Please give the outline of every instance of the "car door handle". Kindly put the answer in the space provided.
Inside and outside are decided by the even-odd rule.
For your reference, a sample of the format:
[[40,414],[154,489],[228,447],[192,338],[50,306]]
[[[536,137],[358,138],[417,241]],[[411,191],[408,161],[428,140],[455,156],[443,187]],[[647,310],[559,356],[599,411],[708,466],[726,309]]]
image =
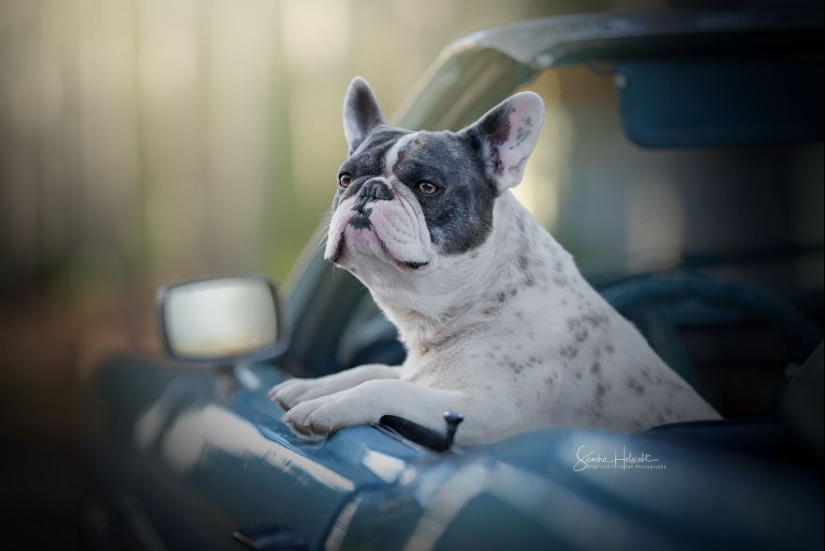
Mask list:
[[381,417],[379,424],[412,441],[435,451],[442,452],[449,450],[452,446],[458,426],[464,420],[461,415],[452,411],[448,411],[443,414],[446,426],[445,432],[441,433],[401,417],[392,415],[385,415]]

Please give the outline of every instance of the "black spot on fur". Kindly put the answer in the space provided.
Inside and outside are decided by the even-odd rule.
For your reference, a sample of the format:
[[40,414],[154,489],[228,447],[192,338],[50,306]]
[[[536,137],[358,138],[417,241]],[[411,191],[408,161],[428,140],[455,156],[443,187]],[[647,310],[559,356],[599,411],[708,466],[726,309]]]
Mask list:
[[519,363],[515,361],[509,356],[505,355],[502,359],[503,359],[503,365],[504,365],[517,375],[522,373],[525,367],[524,365]]
[[348,224],[356,229],[372,229],[372,224],[369,218],[369,213],[370,215],[372,209],[367,209],[365,213],[355,215],[351,217]]
[[591,366],[590,368],[590,372],[595,375],[598,375],[601,371],[601,366],[600,362],[596,361],[594,361]]
[[580,349],[572,345],[566,345],[559,350],[559,352],[562,357],[572,359],[576,357]]
[[634,378],[627,379],[627,386],[637,394],[642,395],[645,391],[645,386],[641,384],[638,380]]
[[520,127],[516,135],[516,143],[513,149],[520,146],[531,136],[534,124],[531,118],[529,117],[524,121],[524,125]]
[[583,317],[574,317],[572,318],[568,318],[567,323],[567,328],[571,333],[576,342],[580,344],[586,341],[590,334]]

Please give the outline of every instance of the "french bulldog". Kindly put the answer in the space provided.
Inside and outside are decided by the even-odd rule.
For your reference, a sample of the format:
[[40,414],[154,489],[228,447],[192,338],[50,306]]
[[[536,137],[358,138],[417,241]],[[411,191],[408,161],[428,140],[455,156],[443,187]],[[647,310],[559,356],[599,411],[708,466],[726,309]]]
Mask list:
[[344,129],[349,155],[340,167],[324,258],[351,272],[366,285],[386,317],[394,323],[408,354],[402,366],[366,365],[315,379],[290,379],[270,389],[269,396],[286,410],[283,419],[297,435],[320,438],[346,426],[377,424],[383,415],[395,415],[440,432],[446,410],[459,412],[465,419],[455,439],[460,444],[492,442],[522,431],[557,426],[639,432],[663,423],[718,418],[718,413],[658,357],[634,326],[613,309],[583,278],[569,253],[526,211],[509,190],[520,182],[544,121],[544,105],[537,93],[516,93],[460,132],[409,131],[386,123],[370,86],[358,77],[350,85],[344,104]]

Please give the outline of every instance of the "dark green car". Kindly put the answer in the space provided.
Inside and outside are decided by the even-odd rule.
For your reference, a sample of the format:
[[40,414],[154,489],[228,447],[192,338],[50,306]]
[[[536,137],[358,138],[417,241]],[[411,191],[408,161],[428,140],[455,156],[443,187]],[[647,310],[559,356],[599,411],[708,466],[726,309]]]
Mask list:
[[[289,376],[321,376],[367,362],[403,362],[404,349],[360,282],[323,261],[313,240],[279,302],[265,277],[238,277],[165,288],[161,297],[161,321],[169,350],[180,359],[201,358],[197,367],[130,356],[113,360],[100,370],[92,398],[98,430],[88,450],[101,484],[86,527],[91,542],[103,549],[540,549],[823,549],[823,359],[822,353],[823,7],[708,13],[606,14],[536,20],[474,34],[454,42],[435,63],[395,122],[407,128],[458,129],[519,88],[535,89],[546,100],[548,119],[520,198],[577,257],[585,274],[619,311],[636,323],[659,354],[723,414],[726,420],[661,426],[639,435],[559,428],[523,433],[490,445],[452,446],[447,429],[441,435],[398,419],[339,431],[323,442],[306,442],[290,432],[266,390]],[[234,288],[255,298],[238,315],[262,330],[256,342],[237,345],[228,328],[185,347],[180,335],[198,332],[200,311],[221,311],[219,295]]]

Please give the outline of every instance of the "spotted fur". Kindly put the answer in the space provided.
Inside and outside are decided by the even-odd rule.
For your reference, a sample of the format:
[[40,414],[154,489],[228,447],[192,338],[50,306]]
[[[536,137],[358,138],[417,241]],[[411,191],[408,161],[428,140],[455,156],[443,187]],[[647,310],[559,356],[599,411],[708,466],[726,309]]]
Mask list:
[[397,327],[408,354],[403,366],[367,365],[318,379],[293,379],[271,389],[270,396],[288,410],[284,417],[296,433],[306,436],[326,435],[345,426],[375,423],[385,414],[397,415],[438,430],[445,410],[455,410],[466,417],[456,439],[465,443],[493,441],[523,430],[549,426],[584,427],[636,432],[662,423],[719,417],[717,412],[655,354],[636,329],[616,312],[583,279],[570,256],[515,199],[508,190],[519,183],[545,115],[541,99],[533,93],[516,94],[461,132],[415,132],[386,124],[369,85],[356,78],[345,99],[344,126],[350,153],[341,166],[325,254],[331,261],[355,274],[369,289],[376,303]]

